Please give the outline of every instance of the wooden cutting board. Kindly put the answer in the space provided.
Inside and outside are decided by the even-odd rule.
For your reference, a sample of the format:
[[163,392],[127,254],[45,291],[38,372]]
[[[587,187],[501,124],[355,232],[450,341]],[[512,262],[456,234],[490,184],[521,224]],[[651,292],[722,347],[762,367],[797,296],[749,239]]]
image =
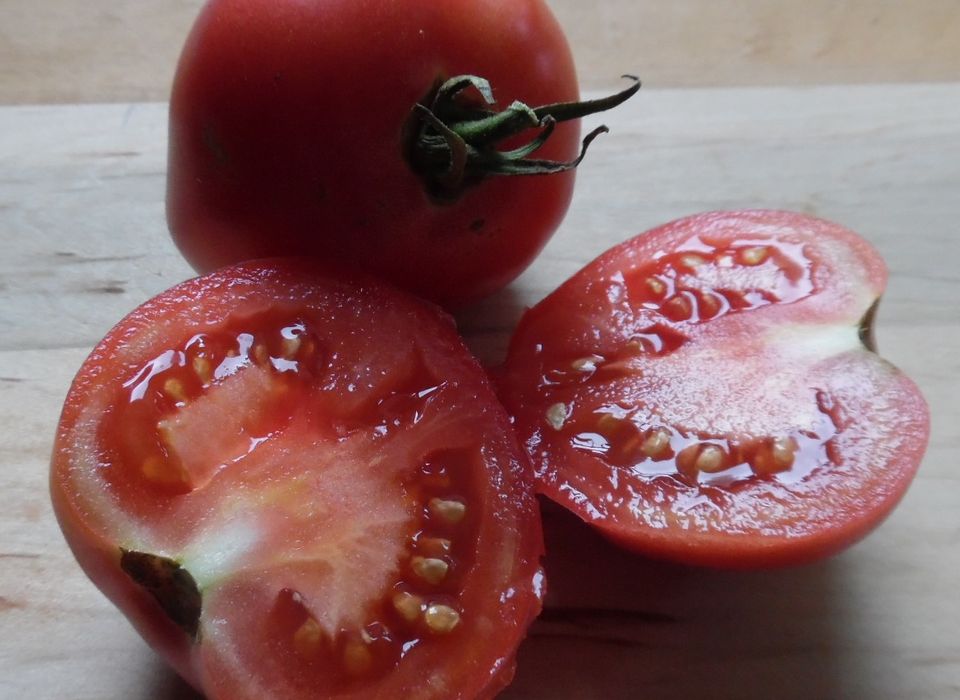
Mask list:
[[[505,698],[943,698],[960,697],[960,471],[960,266],[960,84],[936,85],[668,91],[647,91],[606,119],[613,132],[598,140],[582,169],[570,216],[542,256],[514,285],[459,317],[470,347],[486,362],[498,362],[520,313],[603,249],[651,226],[698,210],[744,207],[792,208],[834,219],[859,231],[879,248],[891,266],[891,282],[877,322],[882,352],[919,382],[933,409],[933,435],[921,473],[898,511],[873,535],[850,551],[818,565],[768,573],[726,573],[680,568],[621,553],[557,507],[545,509],[550,587],[546,609],[520,652],[517,679]],[[192,274],[166,236],[163,213],[166,113],[161,104],[0,108],[0,512],[0,698],[43,700],[168,700],[193,697],[83,576],[61,538],[48,503],[45,472],[60,404],[78,364],[107,329],[140,302]]]

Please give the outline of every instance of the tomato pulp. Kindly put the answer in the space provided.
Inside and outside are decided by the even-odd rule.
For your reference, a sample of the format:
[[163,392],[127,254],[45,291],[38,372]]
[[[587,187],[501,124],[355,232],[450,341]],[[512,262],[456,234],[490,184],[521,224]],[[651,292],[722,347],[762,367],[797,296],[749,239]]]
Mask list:
[[804,562],[835,552],[866,534],[894,508],[916,472],[928,439],[929,417],[926,405],[913,382],[873,352],[870,325],[888,274],[878,254],[857,235],[835,224],[798,214],[768,211],[710,213],[679,220],[634,238],[600,256],[526,314],[513,337],[503,374],[501,395],[534,462],[540,490],[618,542],[637,551],[682,562],[727,567],[761,567]]
[[[167,213],[174,240],[189,262],[201,273],[242,260],[280,255],[308,256],[349,261],[426,298],[456,306],[488,294],[515,278],[533,259],[562,220],[572,195],[573,171],[541,177],[489,177],[444,200],[430,194],[408,160],[413,109],[443,80],[465,74],[488,79],[499,110],[518,100],[532,106],[571,102],[579,97],[575,69],[562,32],[543,0],[468,0],[389,2],[381,0],[327,0],[307,3],[288,0],[212,0],[203,8],[181,56],[171,99]],[[578,124],[559,124],[536,158],[567,162],[576,157],[580,146]],[[476,106],[480,96],[469,88],[463,94]]]
[[181,284],[142,305],[113,329],[91,354],[73,383],[62,414],[52,461],[51,486],[55,511],[68,542],[88,575],[178,672],[211,698],[433,698],[489,696],[509,682],[516,648],[540,608],[542,539],[529,466],[483,373],[441,311],[373,281],[294,262],[270,261],[237,266]]

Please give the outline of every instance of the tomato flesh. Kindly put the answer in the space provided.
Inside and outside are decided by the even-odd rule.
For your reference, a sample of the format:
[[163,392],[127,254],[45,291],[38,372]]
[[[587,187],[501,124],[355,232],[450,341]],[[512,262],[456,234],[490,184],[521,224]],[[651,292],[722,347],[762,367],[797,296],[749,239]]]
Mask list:
[[837,225],[797,214],[759,211],[707,214],[681,220],[644,234],[602,255],[526,314],[513,338],[503,375],[501,396],[511,413],[536,468],[540,489],[619,542],[638,551],[683,562],[734,567],[769,566],[807,561],[837,551],[865,534],[889,513],[911,481],[926,445],[929,422],[926,406],[914,384],[863,345],[862,323],[882,291],[887,274],[879,257],[861,238]]
[[118,325],[86,361],[67,399],[53,459],[52,490],[57,516],[82,566],[178,670],[211,698],[314,697],[449,697],[454,687],[467,698],[493,692],[510,680],[512,655],[541,602],[539,519],[524,458],[483,375],[441,312],[376,284],[289,262],[276,261],[236,267],[186,283],[150,301]]

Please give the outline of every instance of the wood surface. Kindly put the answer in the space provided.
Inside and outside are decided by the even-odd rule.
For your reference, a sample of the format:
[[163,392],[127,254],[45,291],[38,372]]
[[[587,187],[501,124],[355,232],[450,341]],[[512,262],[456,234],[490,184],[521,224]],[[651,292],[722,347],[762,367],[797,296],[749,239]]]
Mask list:
[[[583,84],[589,88],[611,87],[622,73],[638,73],[650,87],[942,81],[960,80],[960,2],[953,0],[769,0],[547,0],[569,36]],[[203,0],[0,0],[0,104],[166,100],[178,51]]]
[[[487,363],[498,362],[520,313],[600,251],[650,226],[700,210],[745,207],[791,208],[834,219],[859,231],[877,246],[891,266],[891,280],[877,323],[882,352],[918,382],[932,407],[932,441],[919,476],[897,512],[869,538],[847,552],[821,564],[767,573],[722,573],[661,564],[621,552],[556,507],[545,509],[549,590],[546,609],[521,650],[516,682],[503,697],[543,699],[842,698],[947,700],[960,696],[960,519],[957,460],[960,437],[960,272],[960,84],[645,91],[606,120],[613,132],[598,140],[579,174],[578,189],[568,218],[545,252],[514,285],[459,316],[461,328],[475,352]],[[167,237],[163,216],[166,110],[163,104],[0,107],[0,480],[0,698],[42,700],[169,700],[195,697],[139,639],[123,618],[86,580],[62,540],[49,505],[46,485],[48,456],[60,406],[74,372],[104,332],[134,306],[191,274]]]

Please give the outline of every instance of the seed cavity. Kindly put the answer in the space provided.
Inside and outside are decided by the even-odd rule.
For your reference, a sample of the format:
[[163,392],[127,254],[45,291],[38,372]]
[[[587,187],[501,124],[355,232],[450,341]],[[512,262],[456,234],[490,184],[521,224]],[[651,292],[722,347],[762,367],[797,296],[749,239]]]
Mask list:
[[447,575],[449,570],[449,565],[445,560],[436,558],[427,558],[418,556],[411,559],[411,567],[414,573],[420,578],[433,585],[437,585],[443,582]]
[[452,543],[449,539],[430,537],[426,537],[417,539],[417,549],[421,552],[429,556],[436,556],[448,554],[452,548]]
[[424,614],[424,620],[427,626],[432,632],[440,634],[447,634],[453,631],[460,623],[460,615],[456,610],[449,606],[440,604],[429,605]]
[[562,403],[555,403],[548,408],[546,412],[546,421],[554,430],[559,431],[562,429],[566,421],[568,413],[568,408],[566,404]]
[[423,609],[423,600],[419,596],[406,592],[399,592],[393,596],[392,601],[393,608],[404,620],[411,623],[416,621],[420,616]]
[[181,485],[188,483],[188,476],[180,466],[172,464],[166,460],[156,455],[152,455],[144,460],[141,466],[141,471],[144,477],[150,481],[158,484],[170,486]]

